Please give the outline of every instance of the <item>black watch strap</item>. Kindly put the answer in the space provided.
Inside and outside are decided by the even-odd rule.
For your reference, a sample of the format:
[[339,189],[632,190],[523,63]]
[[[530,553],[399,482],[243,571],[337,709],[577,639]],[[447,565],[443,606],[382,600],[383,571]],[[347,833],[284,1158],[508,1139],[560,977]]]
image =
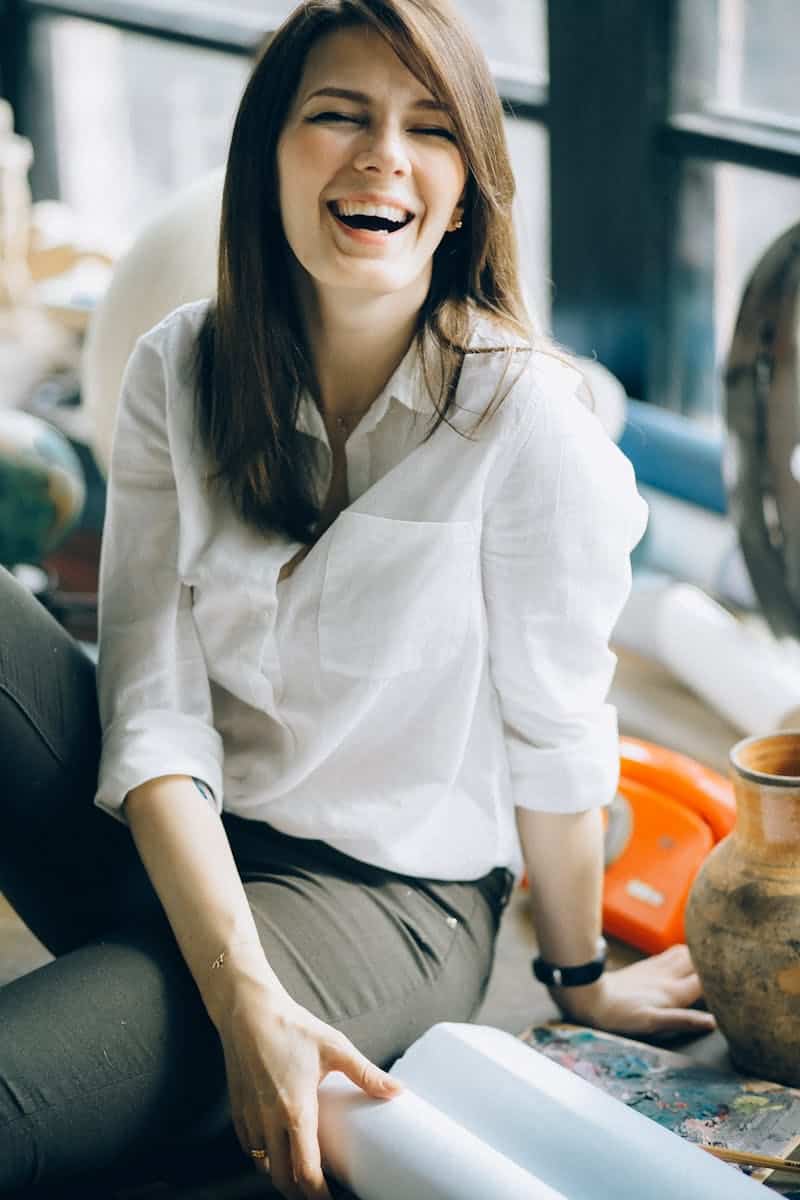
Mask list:
[[605,940],[601,937],[598,941],[596,957],[589,962],[574,966],[558,966],[538,956],[532,961],[532,968],[535,978],[547,986],[566,987],[583,986],[594,982],[602,976],[606,965],[607,947]]

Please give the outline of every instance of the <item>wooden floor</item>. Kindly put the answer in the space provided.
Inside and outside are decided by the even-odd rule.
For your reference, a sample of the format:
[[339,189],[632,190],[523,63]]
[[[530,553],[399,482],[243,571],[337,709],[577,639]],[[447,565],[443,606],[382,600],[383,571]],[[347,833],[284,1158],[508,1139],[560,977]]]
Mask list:
[[[645,737],[695,756],[718,769],[726,768],[728,748],[738,739],[738,733],[709,710],[699,700],[675,682],[666,671],[632,655],[621,653],[611,698],[619,710],[621,730],[632,735]],[[531,977],[530,962],[536,944],[527,911],[525,894],[518,890],[506,911],[496,948],[496,959],[488,994],[476,1020],[516,1034],[532,1023],[550,1019],[558,1015],[545,989]],[[263,1181],[246,1169],[242,1174],[205,1186],[194,1181],[185,1185],[160,1183],[143,1190],[111,1193],[118,1200],[236,1200],[273,1194],[265,1190]],[[0,895],[0,986],[48,961],[46,950],[31,936]],[[725,1062],[725,1047],[718,1033],[685,1047],[699,1059],[716,1064]],[[636,956],[630,949],[618,945],[613,948],[616,966]]]
[[5,898],[0,893],[0,986],[32,970],[48,961],[50,957],[42,946],[27,930],[18,919]]

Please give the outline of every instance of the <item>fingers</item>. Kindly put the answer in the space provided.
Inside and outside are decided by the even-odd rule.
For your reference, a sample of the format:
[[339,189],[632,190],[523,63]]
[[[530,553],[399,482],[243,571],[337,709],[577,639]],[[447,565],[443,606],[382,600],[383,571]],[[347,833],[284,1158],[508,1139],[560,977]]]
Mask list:
[[251,1150],[266,1149],[264,1137],[257,1132],[256,1127],[247,1121],[244,1115],[242,1105],[234,1103],[233,1098],[231,1102],[232,1116],[235,1132],[243,1153],[252,1161],[257,1170],[264,1172],[269,1170],[268,1158],[262,1159],[252,1157]]
[[695,969],[687,944],[676,944],[660,954],[653,957],[650,961],[678,975],[695,975]]
[[329,1060],[326,1064],[328,1070],[340,1070],[366,1093],[376,1099],[388,1099],[400,1094],[403,1090],[401,1084],[375,1065],[355,1048],[345,1037],[333,1044]]
[[285,1096],[269,1106],[262,1104],[254,1111],[248,1125],[247,1148],[265,1146],[268,1156],[267,1163],[255,1162],[256,1167],[269,1175],[274,1186],[286,1200],[332,1200],[323,1172],[319,1142],[319,1122],[318,1095],[315,1087],[309,1091],[297,1088],[292,1096]]
[[671,1007],[693,1005],[702,995],[702,984],[692,962],[688,949],[685,945],[675,945],[667,950],[633,964],[612,974],[627,978],[631,987],[642,989],[658,989],[663,992],[666,1004]]
[[263,1118],[265,1133],[261,1141],[266,1142],[269,1158],[267,1167],[272,1183],[286,1200],[332,1200],[322,1170],[318,1133],[318,1109],[315,1101],[304,1109],[300,1104],[295,1108],[287,1104],[282,1110],[273,1110]]
[[694,973],[695,968],[691,958],[687,944],[675,944],[656,958],[661,959],[675,971],[684,974]]
[[[319,1142],[319,1118],[318,1091],[320,1080],[332,1070],[340,1070],[371,1097],[386,1100],[402,1091],[402,1086],[362,1055],[343,1034],[306,1015],[291,1026],[288,1051],[280,1044],[263,1076],[248,1067],[242,1082],[237,1059],[227,1058],[232,1115],[240,1143],[258,1171],[269,1175],[274,1186],[286,1200],[332,1200],[324,1177]],[[265,1158],[253,1157],[252,1150],[266,1151]]]
[[[269,1177],[274,1186],[286,1200],[332,1200],[322,1170],[318,1133],[318,1112],[286,1115],[282,1120],[273,1115],[263,1120],[264,1131],[257,1131],[258,1121],[246,1133],[236,1124],[237,1134],[243,1149],[258,1172]],[[251,1151],[260,1149],[265,1150],[265,1157],[254,1157]]]
[[659,973],[660,985],[664,990],[667,1003],[672,1007],[688,1007],[697,1003],[703,996],[702,984],[693,964],[688,948],[685,944],[679,944],[646,961],[649,968]]
[[266,1126],[266,1139],[269,1155],[269,1173],[271,1181],[285,1200],[304,1200],[305,1194],[295,1180],[293,1168],[289,1134],[284,1126],[276,1119],[271,1119]]
[[701,1034],[713,1031],[716,1027],[716,1021],[711,1013],[693,1009],[677,1008],[664,1008],[662,1009],[651,1009],[647,1015],[647,1027],[642,1029],[642,1033],[659,1034],[676,1033]]
[[688,1007],[695,1004],[702,997],[702,987],[698,976],[694,973],[683,977],[671,980],[665,988],[668,1003],[673,1007]]
[[292,1165],[294,1177],[303,1195],[318,1200],[331,1200],[331,1196],[323,1175],[318,1134],[319,1115],[316,1101],[305,1117],[290,1123],[288,1130]]

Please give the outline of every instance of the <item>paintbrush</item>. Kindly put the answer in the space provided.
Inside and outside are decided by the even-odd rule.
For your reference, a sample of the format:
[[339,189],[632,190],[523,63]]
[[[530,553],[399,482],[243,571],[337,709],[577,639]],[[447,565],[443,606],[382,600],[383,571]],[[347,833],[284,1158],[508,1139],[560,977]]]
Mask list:
[[700,1148],[717,1158],[727,1162],[754,1168],[766,1168],[800,1175],[800,1162],[789,1161],[775,1156],[765,1155],[751,1152],[734,1150],[716,1146],[702,1145]]

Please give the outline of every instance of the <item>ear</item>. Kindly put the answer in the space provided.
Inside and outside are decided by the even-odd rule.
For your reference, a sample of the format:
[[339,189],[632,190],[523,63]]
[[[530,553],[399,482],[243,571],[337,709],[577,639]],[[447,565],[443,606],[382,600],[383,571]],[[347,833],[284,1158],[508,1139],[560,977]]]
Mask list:
[[468,187],[468,181],[465,181],[461,194],[457,202],[450,221],[447,228],[447,232],[452,232],[462,227]]

